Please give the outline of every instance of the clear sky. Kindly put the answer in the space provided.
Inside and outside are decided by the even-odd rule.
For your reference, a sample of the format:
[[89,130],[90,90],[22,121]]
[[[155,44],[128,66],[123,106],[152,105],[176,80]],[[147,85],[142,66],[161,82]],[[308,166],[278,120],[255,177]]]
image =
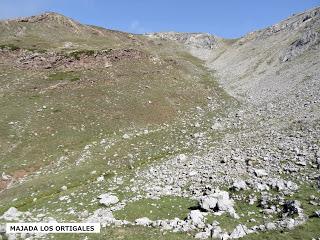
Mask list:
[[83,23],[91,24],[107,28],[136,33],[167,31],[192,32],[205,32],[228,38],[234,38],[239,37],[251,31],[266,27],[286,18],[291,15],[320,5],[320,0],[224,0],[220,1],[208,0],[99,0],[0,0],[0,19],[3,19],[38,14],[45,11],[50,11],[57,12],[75,19]]

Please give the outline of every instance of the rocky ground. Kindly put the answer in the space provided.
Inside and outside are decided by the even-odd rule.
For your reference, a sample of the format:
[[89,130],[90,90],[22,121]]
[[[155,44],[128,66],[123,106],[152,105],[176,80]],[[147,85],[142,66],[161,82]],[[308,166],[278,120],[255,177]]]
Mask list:
[[[294,16],[272,27],[252,33],[238,40],[228,41],[205,34],[190,34],[168,33],[147,34],[146,38],[162,40],[161,44],[176,41],[202,61],[211,77],[216,76],[220,87],[215,86],[218,91],[207,95],[205,104],[193,107],[179,116],[179,120],[154,126],[127,128],[114,133],[114,138],[102,136],[86,144],[80,155],[69,167],[74,168],[88,162],[93,154],[103,149],[103,157],[114,145],[118,149],[107,156],[109,168],[121,152],[125,152],[121,159],[125,160],[126,170],[118,168],[111,173],[106,171],[101,172],[95,167],[88,169],[89,180],[82,186],[61,186],[57,194],[41,200],[41,204],[30,209],[14,207],[5,210],[0,219],[4,221],[77,221],[101,223],[106,234],[110,231],[142,231],[143,235],[122,235],[118,232],[112,232],[111,237],[119,236],[126,239],[144,239],[155,229],[154,239],[235,239],[239,238],[256,239],[278,239],[282,237],[289,239],[320,239],[320,144],[319,23],[320,16],[318,8]],[[16,48],[12,54],[20,55],[16,67],[38,69],[62,61],[65,67],[72,65],[91,68],[109,61],[112,69],[112,62],[124,58],[133,59],[147,58],[152,60],[154,56],[127,49],[110,52],[79,53],[79,59],[47,53],[21,58],[22,50]],[[3,233],[1,238],[58,238],[50,235],[14,236]],[[39,176],[60,170],[60,164],[56,163],[55,167],[43,168]],[[8,50],[0,51],[1,61],[9,61]],[[3,173],[1,183],[10,182],[11,176]],[[94,236],[80,236],[84,239],[100,239]],[[140,164],[141,158],[150,160]],[[153,156],[154,148],[160,152]],[[227,89],[225,96],[222,89]]]

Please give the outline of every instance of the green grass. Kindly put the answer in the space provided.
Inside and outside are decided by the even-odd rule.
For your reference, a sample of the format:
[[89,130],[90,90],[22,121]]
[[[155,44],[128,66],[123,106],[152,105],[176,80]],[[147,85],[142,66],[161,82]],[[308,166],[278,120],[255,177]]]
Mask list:
[[1,44],[0,47],[0,49],[7,49],[12,51],[21,49],[17,46],[13,44]]
[[92,56],[96,53],[95,52],[94,50],[79,50],[71,52],[67,55],[74,58],[77,60],[80,60],[80,57],[83,56]]
[[62,81],[64,80],[72,82],[79,81],[80,79],[80,78],[79,74],[73,71],[65,71],[63,72],[55,72],[50,74],[48,78],[51,81]]
[[294,229],[289,231],[276,231],[262,232],[255,234],[250,234],[243,238],[244,240],[248,240],[252,239],[257,240],[263,239],[278,240],[283,239],[294,240],[319,238],[320,234],[319,225],[320,227],[320,221],[319,217],[318,219],[312,218],[314,219],[309,219],[305,224]]
[[68,239],[73,240],[84,238],[85,236],[90,240],[96,240],[109,239],[114,240],[118,239],[127,240],[140,240],[144,239],[165,240],[190,240],[195,238],[192,235],[184,233],[174,233],[166,231],[160,231],[159,229],[151,228],[146,229],[145,227],[135,226],[127,226],[123,227],[109,227],[102,230],[100,234],[86,234],[88,235],[80,234],[59,234],[51,235],[52,239],[61,240]]
[[168,196],[169,197],[163,197],[158,200],[148,199],[144,199],[133,202],[126,205],[124,209],[114,212],[114,216],[119,219],[123,219],[134,222],[134,220],[143,217],[147,217],[152,220],[167,219],[172,219],[176,218],[185,219],[190,211],[191,208],[197,206],[197,201],[185,198]]

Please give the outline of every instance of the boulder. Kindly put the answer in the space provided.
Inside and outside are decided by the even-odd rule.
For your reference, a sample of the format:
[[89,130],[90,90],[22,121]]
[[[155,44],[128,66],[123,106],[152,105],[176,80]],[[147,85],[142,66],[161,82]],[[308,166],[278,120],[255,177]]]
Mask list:
[[207,230],[207,231],[197,233],[195,236],[196,239],[208,239],[209,238],[211,233],[209,233],[211,232]]
[[119,201],[118,197],[113,195],[109,193],[104,193],[106,194],[101,194],[99,197],[98,195],[99,203],[104,205],[107,206],[114,204],[118,202],[119,202]]
[[288,200],[290,201],[286,201],[283,207],[283,213],[286,215],[300,214],[302,211],[301,207],[301,203],[299,201],[295,200]]
[[216,198],[209,196],[204,196],[199,199],[199,203],[202,209],[207,210],[205,211],[210,211],[215,210],[216,207],[218,202],[217,198]]
[[275,223],[271,222],[267,223],[266,222],[265,226],[267,230],[275,230],[277,227]]
[[244,237],[247,233],[248,229],[247,231],[247,227],[241,224],[239,224],[233,231],[230,235],[231,240],[232,239],[236,239]]
[[150,226],[152,224],[152,220],[150,220],[150,219],[146,217],[141,217],[143,218],[139,218],[135,220],[135,223],[138,225],[146,226]]
[[222,211],[228,212],[232,217],[236,218],[240,217],[235,213],[234,206],[234,202],[233,200],[229,198],[229,193],[225,191],[215,190],[217,191],[209,195],[200,197],[199,200],[199,204],[201,208],[207,211],[215,212]]
[[314,217],[316,217],[320,218],[320,210],[318,210],[314,212]]
[[19,217],[23,215],[23,212],[18,211],[15,207],[12,207],[8,209],[0,218],[1,219],[5,220],[6,221],[16,221],[20,218]]
[[232,190],[233,189],[237,191],[248,189],[246,188],[248,187],[245,181],[241,180],[237,180],[235,181],[234,182],[232,186]]
[[187,218],[187,219],[191,220],[191,221],[194,225],[198,227],[203,226],[204,226],[205,214],[206,213],[204,213],[199,210],[194,210],[190,211],[190,212]]
[[257,177],[261,177],[266,176],[268,175],[266,171],[263,169],[254,169],[254,173]]

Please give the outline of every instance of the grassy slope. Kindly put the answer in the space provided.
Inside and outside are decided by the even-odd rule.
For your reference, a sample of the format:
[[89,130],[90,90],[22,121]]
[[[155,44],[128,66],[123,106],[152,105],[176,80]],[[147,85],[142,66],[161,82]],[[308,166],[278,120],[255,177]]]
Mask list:
[[[0,118],[0,167],[0,171],[15,177],[28,176],[26,181],[0,193],[1,199],[0,206],[1,212],[13,205],[25,210],[35,206],[44,207],[47,200],[59,195],[61,185],[65,185],[75,190],[88,191],[87,187],[101,174],[112,177],[114,170],[125,173],[131,170],[127,157],[129,153],[134,155],[135,166],[143,166],[150,162],[159,160],[166,156],[183,151],[187,147],[177,143],[179,133],[184,127],[184,117],[192,118],[196,106],[206,107],[208,96],[216,96],[216,102],[229,101],[228,97],[217,85],[200,61],[185,52],[177,46],[171,43],[154,42],[142,37],[99,29],[99,34],[92,33],[92,29],[81,25],[76,28],[76,33],[65,24],[66,19],[62,18],[58,24],[47,19],[39,23],[11,22],[0,25],[3,29],[0,41],[0,45],[12,44],[19,48],[29,48],[54,51],[67,51],[60,48],[66,40],[75,43],[75,49],[135,48],[157,57],[159,61],[155,62],[147,58],[140,61],[121,60],[109,68],[85,69],[72,71],[50,70],[23,70],[0,64],[1,80],[0,110],[2,114]],[[122,135],[126,132],[133,134],[145,128],[158,131],[126,140],[122,139]],[[62,33],[58,39],[51,36],[53,28]],[[22,36],[12,36],[17,29],[25,29]],[[110,145],[108,149],[99,142],[105,138]],[[85,146],[90,145],[90,154],[86,155]],[[84,159],[80,165],[75,167],[75,163],[80,159]],[[97,171],[96,176],[89,175],[93,169]],[[163,125],[171,123],[170,127]],[[38,202],[32,202],[35,197]],[[18,199],[12,204],[14,198]]]

